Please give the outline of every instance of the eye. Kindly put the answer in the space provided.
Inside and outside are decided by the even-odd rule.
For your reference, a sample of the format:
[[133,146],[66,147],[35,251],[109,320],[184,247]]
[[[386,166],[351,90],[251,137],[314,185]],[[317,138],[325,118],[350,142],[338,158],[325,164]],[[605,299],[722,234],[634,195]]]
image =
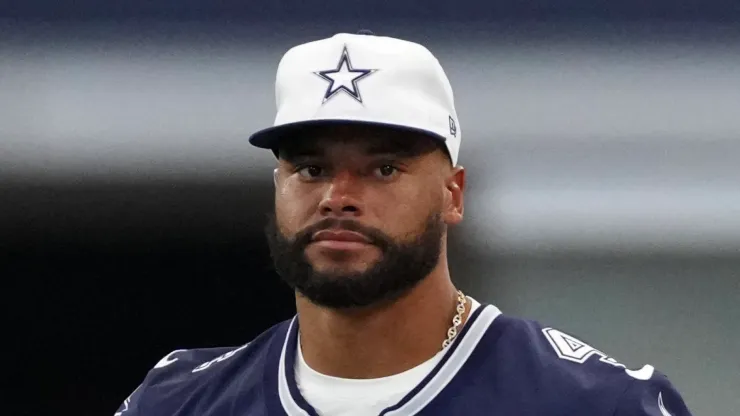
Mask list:
[[303,178],[315,178],[321,176],[324,170],[320,167],[315,165],[305,165],[300,167],[296,170]]
[[394,166],[389,164],[385,164],[380,166],[374,170],[375,175],[381,178],[390,178],[400,171]]

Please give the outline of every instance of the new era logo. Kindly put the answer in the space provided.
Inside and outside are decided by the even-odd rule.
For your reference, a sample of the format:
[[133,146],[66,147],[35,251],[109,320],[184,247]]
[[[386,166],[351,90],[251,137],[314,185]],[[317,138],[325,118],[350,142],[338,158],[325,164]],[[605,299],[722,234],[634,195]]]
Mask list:
[[457,129],[455,121],[452,117],[453,116],[449,116],[449,122],[450,134],[454,137],[456,137],[457,133]]

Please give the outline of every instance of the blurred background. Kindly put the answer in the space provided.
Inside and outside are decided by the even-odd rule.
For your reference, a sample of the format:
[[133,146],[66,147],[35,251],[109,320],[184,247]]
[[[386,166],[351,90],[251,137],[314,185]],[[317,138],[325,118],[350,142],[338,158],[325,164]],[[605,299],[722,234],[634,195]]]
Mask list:
[[240,345],[294,312],[291,293],[273,273],[262,231],[266,212],[272,209],[272,154],[248,146],[247,135],[274,120],[274,70],[287,47],[359,28],[423,43],[440,59],[453,85],[464,139],[459,161],[469,170],[465,224],[451,234],[453,276],[467,293],[508,313],[534,319],[574,334],[633,368],[650,363],[669,376],[696,415],[740,415],[740,162],[740,5],[734,0],[509,1],[280,1],[130,0],[123,2],[29,0],[11,3],[0,1],[0,266],[9,340],[4,341],[19,404],[9,415],[111,415],[160,357],[177,348]]

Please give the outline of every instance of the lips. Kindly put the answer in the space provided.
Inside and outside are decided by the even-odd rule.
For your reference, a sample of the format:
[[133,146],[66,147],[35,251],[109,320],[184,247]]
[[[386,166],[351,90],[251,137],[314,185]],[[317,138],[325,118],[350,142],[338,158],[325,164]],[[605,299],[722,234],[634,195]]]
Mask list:
[[345,230],[322,230],[313,235],[313,242],[326,241],[351,242],[368,244],[372,243],[370,239],[361,233]]

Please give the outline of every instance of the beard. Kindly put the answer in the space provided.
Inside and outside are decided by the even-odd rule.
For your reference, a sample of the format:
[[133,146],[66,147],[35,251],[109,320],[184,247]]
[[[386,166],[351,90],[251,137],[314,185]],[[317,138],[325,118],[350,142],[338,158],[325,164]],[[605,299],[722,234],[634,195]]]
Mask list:
[[[446,227],[439,214],[435,214],[429,216],[421,233],[403,241],[397,241],[377,229],[364,226],[353,220],[343,220],[332,218],[327,218],[302,230],[292,237],[285,236],[280,231],[274,214],[269,216],[266,228],[266,233],[272,259],[277,273],[293,290],[298,292],[315,304],[335,309],[363,307],[394,301],[409,291],[425,278],[437,265],[441,252],[442,239]],[[317,232],[329,228],[340,229],[362,233],[370,239],[370,243],[381,250],[381,258],[363,272],[332,271],[316,271],[305,255],[305,249],[312,241],[312,236]]]

